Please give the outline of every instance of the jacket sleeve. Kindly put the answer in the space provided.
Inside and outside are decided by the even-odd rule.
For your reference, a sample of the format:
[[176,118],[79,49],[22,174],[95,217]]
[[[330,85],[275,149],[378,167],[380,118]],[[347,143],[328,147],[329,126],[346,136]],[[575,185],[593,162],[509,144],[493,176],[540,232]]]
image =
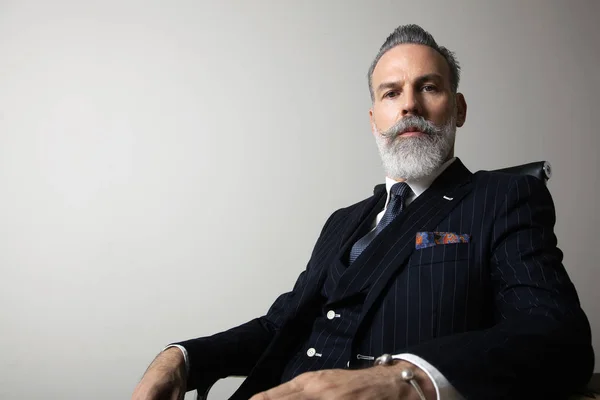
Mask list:
[[336,213],[334,213],[328,219],[322,230],[306,270],[301,273],[291,291],[283,294],[278,297],[265,315],[223,332],[207,337],[202,337],[174,343],[182,346],[187,350],[189,358],[189,372],[187,390],[197,390],[202,393],[218,380],[230,376],[247,376],[275,336],[285,321],[292,316],[305,295],[307,287],[307,277],[316,251],[322,246],[328,228]]
[[518,177],[513,180],[503,200],[499,201],[491,237],[490,272],[493,289],[493,324],[487,329],[451,335],[406,348],[401,351],[418,355],[436,367],[466,399],[499,399],[564,398],[581,386],[585,385],[593,370],[594,360],[589,323],[582,309],[575,289],[562,264],[562,253],[558,248],[554,232],[555,214],[553,202],[545,185],[533,177]]

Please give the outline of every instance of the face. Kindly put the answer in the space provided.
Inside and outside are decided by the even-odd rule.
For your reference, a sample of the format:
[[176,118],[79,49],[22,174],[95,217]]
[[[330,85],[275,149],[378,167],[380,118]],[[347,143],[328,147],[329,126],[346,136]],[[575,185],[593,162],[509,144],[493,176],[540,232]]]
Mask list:
[[431,174],[453,155],[455,128],[463,125],[466,117],[466,104],[462,95],[453,93],[450,81],[450,68],[441,54],[426,45],[404,44],[395,47],[384,54],[380,59],[373,72],[372,80],[374,99],[370,114],[372,128],[387,175],[395,180],[418,179]]

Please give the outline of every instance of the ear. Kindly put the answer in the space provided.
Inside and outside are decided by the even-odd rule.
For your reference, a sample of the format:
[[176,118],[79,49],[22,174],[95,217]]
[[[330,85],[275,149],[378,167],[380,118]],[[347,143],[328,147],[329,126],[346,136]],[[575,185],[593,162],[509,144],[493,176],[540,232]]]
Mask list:
[[376,133],[376,125],[374,119],[373,113],[373,109],[371,107],[369,110],[369,116],[372,133],[374,136]]
[[456,96],[457,116],[456,123],[457,127],[462,127],[464,124],[466,120],[467,110],[467,105],[463,94],[461,93],[457,93]]

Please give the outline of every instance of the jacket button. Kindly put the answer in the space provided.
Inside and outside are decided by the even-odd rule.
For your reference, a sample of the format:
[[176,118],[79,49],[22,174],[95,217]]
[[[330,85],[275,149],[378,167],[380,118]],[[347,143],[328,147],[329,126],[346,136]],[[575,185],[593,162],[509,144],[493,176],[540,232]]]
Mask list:
[[313,348],[309,348],[306,353],[308,357],[312,357],[316,354],[316,350]]
[[329,320],[333,320],[335,317],[336,316],[335,311],[331,310],[330,309],[327,313],[327,317]]

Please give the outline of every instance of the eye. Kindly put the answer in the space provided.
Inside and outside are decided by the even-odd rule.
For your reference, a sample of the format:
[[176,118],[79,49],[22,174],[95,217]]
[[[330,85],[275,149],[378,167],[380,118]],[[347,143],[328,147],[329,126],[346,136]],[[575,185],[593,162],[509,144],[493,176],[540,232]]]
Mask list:
[[437,91],[437,88],[433,85],[425,85],[422,87],[422,91],[427,92],[433,92]]
[[394,90],[393,90],[384,94],[383,98],[394,98],[398,96],[398,92]]

